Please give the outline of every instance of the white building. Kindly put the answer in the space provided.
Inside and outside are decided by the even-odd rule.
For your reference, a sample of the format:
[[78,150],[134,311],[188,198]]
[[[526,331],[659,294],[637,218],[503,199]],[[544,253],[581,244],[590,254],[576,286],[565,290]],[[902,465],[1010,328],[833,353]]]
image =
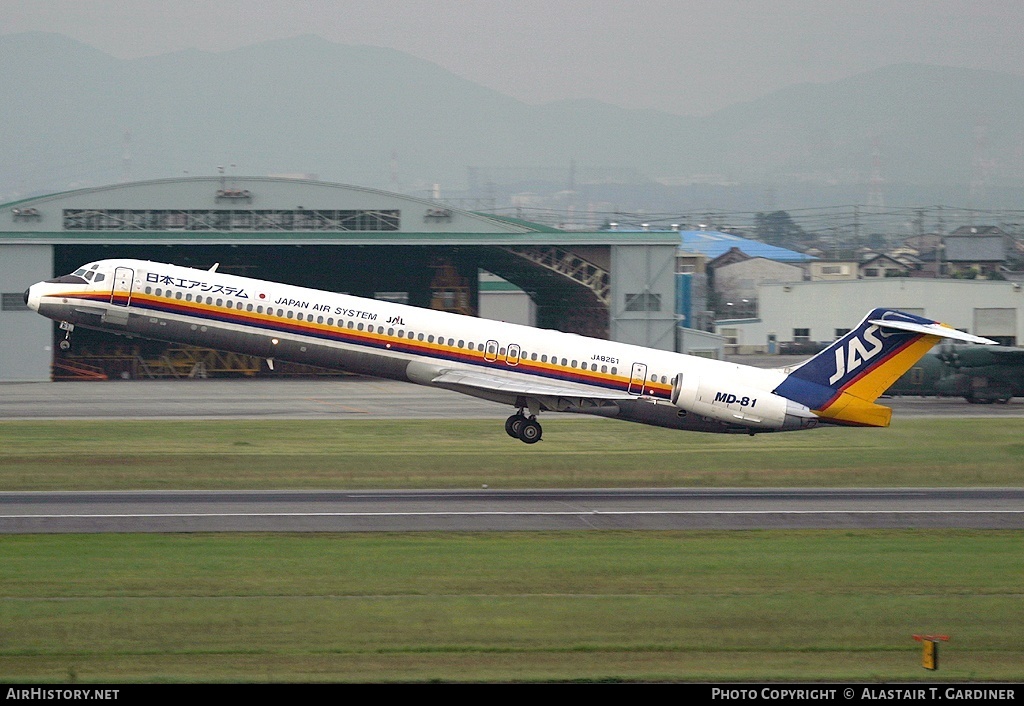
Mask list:
[[537,326],[536,306],[528,294],[503,278],[485,271],[479,271],[479,282],[478,307],[480,317],[488,319],[530,326]]
[[781,343],[828,343],[856,326],[869,311],[877,307],[889,307],[929,317],[970,333],[991,338],[1008,345],[1016,345],[1024,331],[1024,294],[1019,283],[1004,281],[991,281],[913,278],[885,278],[874,280],[862,280],[768,284],[759,286],[760,318],[717,322],[717,332],[730,341],[728,350],[740,353],[777,352]]

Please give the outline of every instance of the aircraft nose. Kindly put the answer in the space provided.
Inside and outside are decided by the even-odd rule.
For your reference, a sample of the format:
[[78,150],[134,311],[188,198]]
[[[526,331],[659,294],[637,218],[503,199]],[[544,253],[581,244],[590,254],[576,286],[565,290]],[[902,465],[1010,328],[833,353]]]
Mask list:
[[32,310],[38,311],[39,303],[39,297],[37,285],[32,285],[27,289],[25,291],[24,296],[24,300],[27,307]]

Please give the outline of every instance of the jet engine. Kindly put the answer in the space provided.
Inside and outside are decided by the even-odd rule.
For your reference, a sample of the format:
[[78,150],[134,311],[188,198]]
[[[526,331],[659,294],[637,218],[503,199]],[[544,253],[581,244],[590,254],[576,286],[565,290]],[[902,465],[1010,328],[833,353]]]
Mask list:
[[687,412],[720,421],[747,427],[753,432],[759,430],[771,431],[805,429],[816,425],[818,417],[805,406],[765,390],[737,384],[703,381],[698,374],[682,373],[674,377],[671,400],[674,405]]

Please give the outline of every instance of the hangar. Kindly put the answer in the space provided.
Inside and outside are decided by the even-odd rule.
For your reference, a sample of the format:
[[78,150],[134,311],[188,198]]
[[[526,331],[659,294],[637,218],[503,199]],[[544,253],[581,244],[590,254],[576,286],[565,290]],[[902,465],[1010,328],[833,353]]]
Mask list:
[[91,260],[120,257],[152,260],[205,269],[218,262],[220,270],[280,282],[476,315],[478,271],[490,271],[527,292],[534,301],[538,326],[669,350],[676,345],[675,256],[679,240],[677,232],[567,232],[523,221],[452,208],[445,203],[354,186],[291,178],[222,176],[177,178],[118,184],[35,197],[0,206],[0,380],[50,380],[52,367],[62,363],[61,356],[93,357],[101,370],[111,343],[99,335],[77,337],[67,355],[54,348],[54,325],[25,308],[22,292],[32,283],[63,274]]

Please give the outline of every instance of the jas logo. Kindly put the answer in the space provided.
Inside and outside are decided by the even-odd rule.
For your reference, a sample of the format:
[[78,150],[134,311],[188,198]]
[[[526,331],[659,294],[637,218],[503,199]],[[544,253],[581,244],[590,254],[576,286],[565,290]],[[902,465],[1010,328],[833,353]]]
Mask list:
[[877,325],[871,325],[863,332],[863,338],[856,336],[850,338],[846,345],[837,347],[835,351],[836,365],[836,372],[829,380],[829,385],[834,385],[847,375],[858,369],[861,365],[875,356],[883,349],[883,344],[876,335],[880,331]]

